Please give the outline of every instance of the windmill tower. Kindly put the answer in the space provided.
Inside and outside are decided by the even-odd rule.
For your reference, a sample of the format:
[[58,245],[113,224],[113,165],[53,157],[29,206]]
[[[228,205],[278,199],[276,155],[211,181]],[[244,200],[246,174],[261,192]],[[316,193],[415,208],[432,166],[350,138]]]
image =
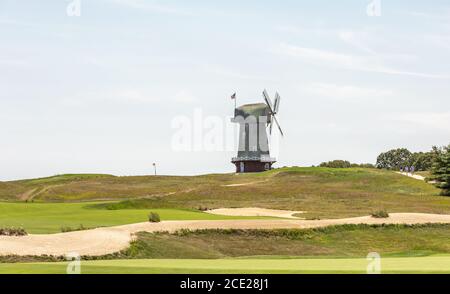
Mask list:
[[250,172],[260,172],[272,169],[272,164],[276,162],[276,159],[270,156],[267,128],[269,128],[269,134],[271,135],[274,121],[283,137],[283,133],[276,117],[279,107],[281,96],[276,92],[274,104],[272,102],[266,90],[264,90],[263,95],[264,103],[248,104],[235,108],[235,114],[231,121],[239,124],[239,148],[237,157],[232,158],[232,163],[235,164],[237,173]]

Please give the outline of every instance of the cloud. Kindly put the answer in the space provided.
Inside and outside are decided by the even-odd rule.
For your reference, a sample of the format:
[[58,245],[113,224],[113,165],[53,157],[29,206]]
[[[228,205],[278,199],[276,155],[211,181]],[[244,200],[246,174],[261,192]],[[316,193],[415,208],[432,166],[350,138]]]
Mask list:
[[30,62],[25,60],[11,59],[5,60],[7,59],[0,59],[0,65],[6,66],[10,66],[19,67],[27,66],[31,63]]
[[384,57],[377,55],[364,56],[358,55],[351,55],[318,49],[297,46],[285,43],[281,43],[271,51],[277,54],[292,57],[303,62],[312,63],[318,65],[330,66],[350,70],[388,74],[393,75],[402,75],[426,78],[439,79],[450,79],[450,76],[446,75],[440,75],[416,72],[404,71],[389,67],[384,64]]
[[448,20],[450,16],[450,10],[448,9],[443,9],[444,12],[425,12],[411,11],[407,11],[406,14],[413,17],[421,18],[425,18],[430,19],[442,21],[441,20],[449,21]]
[[113,90],[99,90],[80,93],[77,93],[69,97],[62,99],[62,103],[67,106],[76,106],[74,107],[85,106],[101,103],[113,103],[140,104],[146,104],[158,102],[160,99],[154,95],[150,95],[148,91],[139,90],[135,89],[117,89]]
[[442,130],[446,131],[450,131],[450,112],[416,112],[414,113],[399,113],[391,114],[386,117],[388,120],[406,123],[411,124],[411,128],[420,127]]
[[280,32],[292,34],[302,35],[306,35],[310,34],[315,36],[319,35],[320,36],[335,34],[335,29],[324,28],[316,27],[311,28],[305,27],[301,27],[290,25],[277,25],[276,27],[275,25],[275,30]]
[[188,90],[181,90],[172,94],[161,95],[149,89],[120,88],[118,89],[98,90],[75,94],[70,97],[62,99],[62,104],[66,106],[75,107],[83,107],[98,104],[106,104],[110,103],[132,105],[150,105],[159,103],[172,102],[186,104],[194,103],[199,99]]
[[256,75],[240,72],[233,70],[217,65],[205,65],[203,68],[205,72],[212,74],[217,75],[228,78],[243,80],[272,80],[268,77],[260,75]]
[[198,101],[198,98],[195,96],[190,92],[186,90],[182,90],[177,93],[174,96],[172,100],[175,102],[181,103],[185,103],[190,104]]
[[436,34],[431,34],[429,35],[425,35],[424,38],[425,42],[429,43],[427,44],[432,44],[439,47],[443,48],[447,50],[450,49],[450,36],[449,34],[445,35],[441,34],[440,35]]
[[149,12],[165,14],[169,14],[189,16],[193,16],[193,12],[180,7],[166,4],[161,4],[157,1],[132,0],[104,0],[115,4],[130,8],[142,10]]
[[374,101],[379,101],[387,97],[391,97],[395,94],[392,90],[384,89],[380,89],[368,88],[350,85],[341,85],[321,83],[315,83],[310,85],[302,88],[311,94],[324,97],[328,97],[336,100],[354,103],[361,102],[366,103],[368,99],[374,99]]
[[366,45],[367,43],[366,39],[368,38],[367,34],[364,34],[363,38],[364,36],[365,41],[361,41],[361,35],[352,31],[341,31],[337,33],[339,38],[343,41],[353,46],[354,47],[366,52],[370,54],[376,55],[377,53]]

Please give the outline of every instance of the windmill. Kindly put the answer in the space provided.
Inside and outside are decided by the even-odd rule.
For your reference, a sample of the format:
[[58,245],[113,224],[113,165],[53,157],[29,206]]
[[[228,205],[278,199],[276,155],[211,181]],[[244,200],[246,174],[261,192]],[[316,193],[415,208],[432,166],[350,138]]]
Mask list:
[[271,136],[274,122],[283,137],[283,132],[278,121],[276,116],[278,112],[281,98],[277,92],[273,103],[265,89],[262,94],[265,103],[248,104],[235,108],[235,114],[231,121],[239,124],[239,147],[237,157],[232,158],[232,163],[235,164],[237,173],[248,172],[259,172],[272,169],[272,164],[276,162],[276,159],[270,156],[267,128]]

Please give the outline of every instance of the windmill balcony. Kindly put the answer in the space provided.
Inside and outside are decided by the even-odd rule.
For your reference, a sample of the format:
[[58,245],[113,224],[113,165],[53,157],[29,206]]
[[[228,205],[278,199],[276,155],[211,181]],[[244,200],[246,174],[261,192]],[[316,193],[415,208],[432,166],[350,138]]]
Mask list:
[[246,156],[242,157],[233,157],[232,160],[233,163],[237,162],[248,161],[255,161],[271,163],[276,162],[276,159],[272,157],[264,156],[259,156],[249,157]]

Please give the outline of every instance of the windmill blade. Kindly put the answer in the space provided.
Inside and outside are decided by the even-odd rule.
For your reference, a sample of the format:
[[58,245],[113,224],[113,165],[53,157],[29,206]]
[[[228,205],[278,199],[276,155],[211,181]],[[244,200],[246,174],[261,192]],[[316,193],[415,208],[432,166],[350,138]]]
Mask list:
[[272,119],[270,123],[269,133],[271,136],[272,133],[273,121]]
[[276,92],[275,97],[274,105],[274,109],[273,109],[275,113],[278,113],[280,102],[281,98],[278,92]]
[[263,91],[263,96],[265,101],[269,108],[271,113],[274,113],[273,109],[273,105],[271,100],[266,90]]
[[282,136],[284,137],[284,135],[279,123],[274,114],[273,117],[273,118]]

